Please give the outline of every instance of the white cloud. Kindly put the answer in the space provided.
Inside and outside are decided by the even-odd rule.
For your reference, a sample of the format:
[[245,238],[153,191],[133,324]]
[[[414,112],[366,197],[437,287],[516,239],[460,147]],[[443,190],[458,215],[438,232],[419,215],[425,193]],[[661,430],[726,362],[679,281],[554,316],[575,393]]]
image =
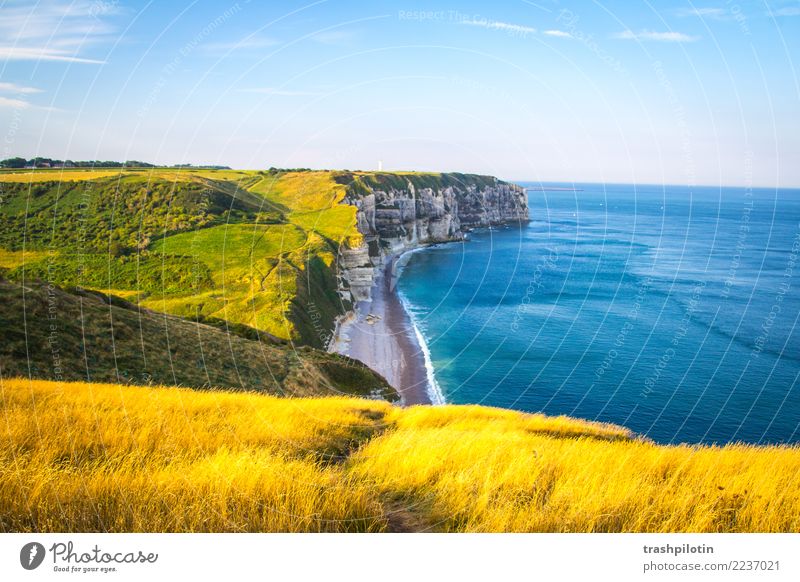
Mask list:
[[242,92],[263,94],[279,96],[308,96],[319,95],[319,93],[309,91],[280,89],[271,87],[257,87],[253,88],[248,88],[239,90]]
[[687,8],[677,10],[677,16],[692,16],[704,18],[710,18],[719,19],[723,18],[727,15],[727,11],[723,8],[711,7],[696,7],[692,8]]
[[105,61],[80,56],[81,50],[91,45],[112,39],[115,28],[105,20],[108,16],[120,13],[118,3],[114,1],[104,2],[100,0],[92,1],[44,0],[36,3],[17,3],[5,4],[0,10],[0,36],[6,44],[0,47],[0,59],[13,60],[40,60],[99,64]]
[[544,30],[543,34],[548,36],[560,38],[573,38],[572,35],[568,32],[560,30]]
[[279,40],[265,37],[247,37],[237,41],[217,42],[213,42],[207,43],[202,46],[202,50],[206,52],[221,56],[231,52],[257,51],[257,50],[271,47],[280,44]]
[[689,35],[684,33],[672,31],[664,32],[648,31],[646,30],[636,33],[630,30],[627,30],[616,34],[613,37],[617,39],[643,41],[671,42],[680,43],[693,42],[699,39],[699,37]]
[[10,107],[15,108],[22,109],[30,107],[29,103],[23,100],[18,99],[8,98],[0,96],[0,107]]
[[0,82],[0,92],[8,92],[22,94],[27,94],[40,93],[43,91],[36,88],[17,85],[17,84],[6,82]]
[[462,20],[461,23],[466,25],[475,26],[521,35],[532,34],[536,33],[536,29],[531,27],[522,25],[482,19],[475,19],[471,20]]
[[800,16],[800,6],[788,6],[773,11],[772,14],[780,16]]
[[83,58],[68,54],[64,51],[42,48],[8,47],[0,46],[0,59],[13,60],[60,61],[77,63],[104,64],[106,61],[93,59]]

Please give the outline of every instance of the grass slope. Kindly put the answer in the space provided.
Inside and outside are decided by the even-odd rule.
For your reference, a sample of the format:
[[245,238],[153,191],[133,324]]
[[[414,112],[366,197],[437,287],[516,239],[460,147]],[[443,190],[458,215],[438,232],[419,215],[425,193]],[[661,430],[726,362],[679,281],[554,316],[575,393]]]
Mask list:
[[0,381],[0,406],[5,420],[0,441],[0,531],[429,531],[672,532],[792,532],[800,529],[800,451],[795,447],[759,447],[736,445],[721,447],[661,446],[636,438],[623,428],[561,417],[553,418],[474,406],[396,408],[384,402],[340,398],[282,399],[257,395],[193,392],[181,389],[4,380]]
[[255,330],[215,322],[219,328],[141,309],[129,303],[95,293],[71,294],[54,287],[30,286],[24,290],[20,285],[0,279],[0,375],[73,380],[107,381],[140,384],[175,384],[192,387],[255,391],[294,396],[352,394],[366,396],[377,395],[392,401],[398,397],[380,376],[354,360],[306,348],[297,350],[263,333],[256,335],[258,342],[241,336],[256,334]]
[[216,317],[270,331],[281,337],[291,337],[292,330],[286,315],[296,294],[296,265],[303,262],[296,257],[307,243],[307,233],[291,224],[268,225],[248,224],[228,224],[176,235],[158,241],[152,246],[155,252],[165,257],[190,257],[192,264],[207,265],[212,283],[187,294],[178,293],[171,297],[164,294],[155,294],[141,303],[147,307],[188,317],[199,313],[207,317]]
[[174,181],[152,178],[133,174],[111,178],[64,182],[6,183],[8,175],[0,175],[4,203],[0,207],[0,246],[9,250],[54,248],[71,252],[124,254],[147,249],[152,240],[177,232],[193,230],[215,224],[255,220],[259,209],[252,199],[232,198],[228,191],[214,183],[187,176]]
[[135,297],[143,306],[188,318],[217,318],[256,328],[278,337],[317,347],[326,347],[336,317],[351,307],[337,295],[336,258],[340,246],[357,246],[363,240],[356,227],[356,207],[341,202],[375,189],[436,188],[455,186],[485,187],[497,181],[489,176],[408,172],[283,171],[250,171],[151,168],[119,170],[58,169],[0,173],[0,268],[17,281],[41,280],[60,285],[93,288],[126,298]]
[[346,309],[336,293],[335,259],[339,244],[359,244],[354,207],[340,204],[347,188],[334,179],[334,172],[256,172],[152,169],[119,171],[49,170],[22,173],[0,172],[0,265],[14,281],[42,280],[59,285],[101,289],[124,298],[135,297],[144,306],[184,317],[218,318],[260,329],[276,336],[323,348],[335,318]]

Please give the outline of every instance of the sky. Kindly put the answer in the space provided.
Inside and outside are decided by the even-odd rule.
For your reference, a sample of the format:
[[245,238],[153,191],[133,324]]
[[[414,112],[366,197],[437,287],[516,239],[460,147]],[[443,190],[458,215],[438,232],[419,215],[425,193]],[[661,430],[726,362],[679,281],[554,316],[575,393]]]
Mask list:
[[513,180],[800,187],[800,1],[610,2],[501,1],[493,2],[443,1],[185,2],[93,0],[24,2],[0,0],[0,157],[125,160],[225,165],[237,168],[300,167],[474,172]]

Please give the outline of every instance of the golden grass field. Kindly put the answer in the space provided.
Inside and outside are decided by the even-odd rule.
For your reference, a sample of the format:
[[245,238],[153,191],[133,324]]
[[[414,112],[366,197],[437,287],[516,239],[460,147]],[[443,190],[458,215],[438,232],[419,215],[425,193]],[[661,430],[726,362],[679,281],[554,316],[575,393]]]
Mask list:
[[48,256],[48,252],[44,251],[33,251],[29,250],[23,251],[11,251],[0,248],[0,268],[12,269],[25,264],[44,259]]
[[346,398],[282,399],[262,395],[11,379],[0,382],[2,422],[0,445],[0,531],[231,531],[708,532],[795,532],[800,530],[800,449],[793,447],[725,446],[660,446],[635,437],[624,428],[561,417],[554,418],[475,406],[397,408],[384,402]]
[[142,176],[154,179],[179,180],[188,177],[209,177],[217,179],[236,180],[244,180],[252,177],[255,172],[249,171],[227,170],[207,170],[192,168],[116,168],[102,169],[80,168],[37,168],[35,169],[17,169],[0,171],[0,182],[15,183],[31,183],[55,181],[64,182],[82,181],[134,175]]

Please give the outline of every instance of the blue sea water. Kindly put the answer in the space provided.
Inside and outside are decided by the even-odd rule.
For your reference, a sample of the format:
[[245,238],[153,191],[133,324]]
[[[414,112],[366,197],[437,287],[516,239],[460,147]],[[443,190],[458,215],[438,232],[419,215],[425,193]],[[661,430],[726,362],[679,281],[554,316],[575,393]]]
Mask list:
[[661,443],[800,442],[800,190],[582,184],[560,184],[580,191],[528,191],[531,223],[472,232],[467,242],[442,245],[411,255],[398,286],[413,319],[426,341],[438,384],[449,403],[472,403],[619,423]]

